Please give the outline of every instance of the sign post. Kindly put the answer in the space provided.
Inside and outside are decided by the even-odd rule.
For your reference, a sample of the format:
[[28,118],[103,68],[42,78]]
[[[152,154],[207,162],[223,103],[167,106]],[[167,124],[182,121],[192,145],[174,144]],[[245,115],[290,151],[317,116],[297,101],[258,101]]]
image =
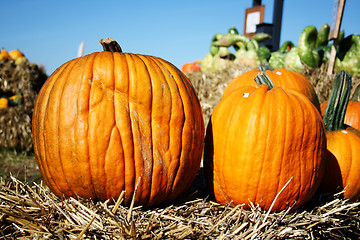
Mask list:
[[345,0],[334,0],[334,7],[337,7],[335,24],[334,29],[332,29],[329,35],[329,39],[327,40],[333,40],[333,44],[331,48],[331,52],[329,62],[327,73],[329,75],[331,75],[333,72],[335,63],[336,55],[336,51],[337,41],[340,29],[343,13],[344,8],[345,4]]
[[256,30],[256,25],[257,25],[264,22],[264,17],[265,5],[259,5],[261,6],[256,6],[251,8],[247,8],[245,12],[244,34],[244,35],[250,37],[251,37],[255,34]]

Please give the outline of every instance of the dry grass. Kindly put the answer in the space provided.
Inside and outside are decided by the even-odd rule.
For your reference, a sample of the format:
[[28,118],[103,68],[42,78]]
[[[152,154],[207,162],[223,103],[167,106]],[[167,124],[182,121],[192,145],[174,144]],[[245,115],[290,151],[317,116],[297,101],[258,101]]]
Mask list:
[[227,205],[220,205],[213,201],[206,191],[200,171],[197,179],[191,189],[178,201],[172,204],[149,209],[125,207],[121,205],[122,195],[114,203],[104,202],[95,202],[72,198],[64,200],[59,199],[42,183],[30,185],[22,182],[13,177],[8,181],[0,180],[0,239],[28,238],[27,239],[176,239],[335,239],[360,239],[360,202],[350,202],[342,198],[340,194],[329,196],[317,196],[304,207],[293,212],[289,212],[290,208],[277,213],[272,213],[262,210],[258,206],[252,205],[250,210],[244,210],[242,205],[233,206]]

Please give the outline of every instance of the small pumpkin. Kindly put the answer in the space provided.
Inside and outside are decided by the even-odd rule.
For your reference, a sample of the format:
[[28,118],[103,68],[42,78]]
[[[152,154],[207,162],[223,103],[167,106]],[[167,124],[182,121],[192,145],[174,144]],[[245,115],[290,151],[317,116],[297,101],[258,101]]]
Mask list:
[[[352,98],[348,103],[344,120],[344,124],[348,125],[360,131],[360,104],[359,99],[360,89],[360,85],[359,83],[354,93]],[[322,115],[324,115],[329,100],[325,100],[320,106]]]
[[326,108],[323,118],[327,133],[327,144],[328,152],[324,177],[320,187],[320,193],[335,193],[344,190],[344,196],[352,200],[360,199],[360,131],[357,130],[344,124],[344,120],[348,105],[351,88],[351,76],[347,73],[343,71],[337,74],[329,98],[329,102]]
[[10,58],[15,61],[19,58],[24,57],[25,57],[23,53],[24,52],[19,51],[21,50],[16,49],[14,50],[12,50],[8,53]]
[[264,69],[264,65],[260,65],[259,70],[255,69],[248,71],[243,74],[236,77],[230,81],[223,94],[223,97],[229,94],[233,91],[243,86],[256,86],[254,79],[257,75],[264,71],[269,78],[270,78],[274,85],[280,87],[284,89],[293,89],[298,91],[308,97],[309,99],[320,112],[320,104],[316,93],[313,87],[306,77],[300,73],[281,68],[273,70],[269,69]]
[[3,48],[2,47],[0,54],[0,60],[6,59],[10,58],[9,53]]
[[74,59],[63,64],[51,75],[43,86],[38,96],[33,115],[33,140],[36,159],[46,183],[58,197],[79,197],[96,200],[117,199],[123,190],[125,193],[125,204],[129,205],[135,193],[134,205],[151,206],[170,201],[178,197],[189,188],[196,176],[200,166],[204,136],[204,126],[201,107],[195,91],[186,76],[172,64],[158,57],[122,52],[120,46],[112,39],[100,40],[105,50]]
[[182,70],[184,73],[199,72],[201,71],[201,60],[197,60],[197,61],[189,63],[186,63],[182,66]]
[[1,98],[0,99],[0,108],[7,108],[8,106],[8,99],[3,97]]
[[325,164],[326,144],[325,129],[319,112],[306,96],[294,90],[281,88],[268,81],[260,80],[267,75],[263,72],[257,79],[261,76],[258,87],[250,86],[240,86],[223,97],[214,110],[208,125],[205,139],[204,158],[204,170],[208,185],[218,203],[225,204],[230,202],[234,205],[243,204],[249,209],[249,201],[267,210],[280,211],[290,207],[294,210],[308,201],[313,195],[319,186],[323,173]]

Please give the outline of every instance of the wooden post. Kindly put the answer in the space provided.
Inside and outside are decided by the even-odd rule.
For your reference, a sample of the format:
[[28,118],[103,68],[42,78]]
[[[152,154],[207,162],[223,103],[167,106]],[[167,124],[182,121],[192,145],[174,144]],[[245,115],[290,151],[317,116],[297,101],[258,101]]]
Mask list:
[[263,1],[259,0],[253,0],[253,4],[252,5],[253,7],[262,5],[261,2]]
[[327,73],[329,75],[331,75],[333,72],[335,63],[336,55],[336,51],[337,41],[340,29],[343,13],[344,8],[345,4],[345,0],[336,0],[334,1],[338,1],[337,11],[335,25],[334,29],[330,32],[329,36],[329,40],[333,40],[333,44],[331,48],[331,52],[329,62]]
[[284,0],[274,0],[273,19],[273,24],[272,43],[272,51],[275,51],[279,49],[280,40],[281,30],[282,21],[283,7]]

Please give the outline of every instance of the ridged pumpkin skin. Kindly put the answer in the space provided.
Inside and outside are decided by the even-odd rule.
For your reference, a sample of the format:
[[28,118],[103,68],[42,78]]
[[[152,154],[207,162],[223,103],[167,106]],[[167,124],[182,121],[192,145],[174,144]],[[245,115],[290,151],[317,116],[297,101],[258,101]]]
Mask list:
[[324,126],[320,114],[311,102],[303,95],[293,90],[285,90],[279,87],[275,87],[270,90],[264,83],[258,87],[239,87],[223,98],[214,110],[205,137],[204,167],[208,184],[213,192],[217,202],[223,204],[232,202],[233,205],[254,203],[259,205],[264,209],[269,209],[277,194],[292,177],[290,182],[277,199],[271,210],[278,211],[291,207],[293,211],[311,198],[318,187],[324,171],[324,160],[326,152],[326,140]]
[[[344,122],[345,124],[354,128],[360,131],[360,102],[354,101],[349,101],[347,107]],[[324,101],[320,106],[322,115],[324,115],[325,111],[328,101]]]
[[139,178],[141,177],[136,194],[135,205],[151,206],[172,200],[188,189],[195,178],[200,166],[204,134],[204,126],[200,103],[190,82],[181,71],[165,60],[151,56],[104,51],[94,53],[66,62],[51,75],[40,91],[33,114],[33,140],[36,159],[46,183],[58,197],[80,197],[97,200],[115,199],[125,190],[125,204],[130,203]]
[[320,187],[321,192],[332,193],[338,192],[345,188],[344,195],[347,198],[351,200],[356,200],[360,198],[360,132],[357,130],[350,127],[342,130],[330,131],[327,132],[327,146],[329,151],[329,155],[327,159],[324,177],[323,176],[323,181]]
[[[293,89],[298,91],[303,94],[314,104],[316,108],[320,111],[320,104],[316,93],[313,87],[306,77],[300,73],[288,70],[283,68],[280,68],[272,71],[267,69],[265,72],[269,77],[272,81],[274,85],[280,87],[284,89]],[[230,81],[223,94],[223,97],[242,86],[252,86],[256,87],[257,86],[254,80],[255,76],[256,76],[262,72],[259,70],[255,69],[248,71],[243,74],[236,77]]]

